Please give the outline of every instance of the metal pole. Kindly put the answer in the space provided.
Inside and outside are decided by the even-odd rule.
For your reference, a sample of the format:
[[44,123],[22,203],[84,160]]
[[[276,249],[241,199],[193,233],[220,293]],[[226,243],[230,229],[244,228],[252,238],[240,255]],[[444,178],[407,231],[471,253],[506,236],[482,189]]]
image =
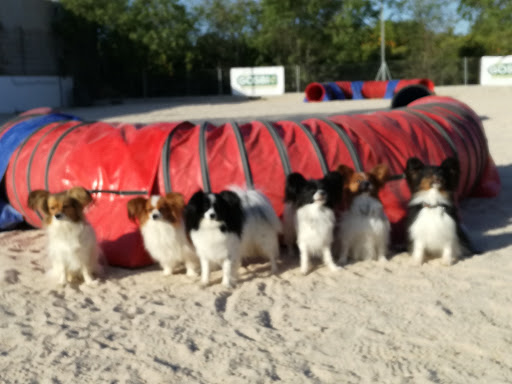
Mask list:
[[143,69],[142,72],[142,89],[143,97],[145,100],[148,96],[148,89],[147,78],[147,74],[145,69]]
[[221,95],[222,95],[223,91],[222,82],[222,71],[221,67],[217,67],[217,72],[218,90],[218,94]]
[[465,56],[463,61],[464,65],[464,85],[468,85],[468,61],[466,56]]
[[384,3],[385,2],[381,1],[380,22],[381,46],[381,64],[376,76],[376,80],[387,80],[387,79],[391,80],[391,74],[387,65],[385,55],[385,32],[384,9]]
[[300,66],[298,65],[295,66],[296,72],[295,70],[296,84],[296,91],[297,93],[300,92]]
[[27,65],[25,51],[25,35],[23,27],[19,27],[19,40],[20,46],[19,46],[21,61],[22,73],[23,75],[27,75]]
[[385,55],[385,36],[384,15],[383,16],[384,7],[383,2],[381,2],[380,20],[380,24],[381,44],[381,66],[384,66],[386,62]]

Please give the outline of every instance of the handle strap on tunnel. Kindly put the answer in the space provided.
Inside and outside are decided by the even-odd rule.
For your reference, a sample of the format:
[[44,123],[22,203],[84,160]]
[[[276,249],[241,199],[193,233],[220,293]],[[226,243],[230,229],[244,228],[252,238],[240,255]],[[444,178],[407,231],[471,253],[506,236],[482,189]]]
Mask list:
[[306,136],[310,142],[315,152],[321,168],[324,175],[326,175],[329,171],[328,165],[324,155],[319,145],[312,132],[304,125],[298,121],[293,121],[293,123],[297,125],[303,132]]
[[246,181],[246,184],[249,189],[254,189],[254,182],[249,163],[247,151],[244,144],[243,137],[241,133],[239,125],[235,121],[231,121],[230,124],[234,132],[238,147],[242,164],[243,169]]
[[201,171],[203,184],[203,189],[205,193],[211,193],[211,185],[209,173],[207,154],[206,132],[209,124],[209,121],[204,121],[204,122],[200,124],[199,137],[199,150]]
[[347,133],[335,123],[327,118],[323,119],[317,119],[325,123],[338,134],[338,135],[347,149],[353,163],[356,172],[360,172],[364,171],[362,163],[358,155],[355,147]]
[[281,161],[285,176],[288,176],[292,171],[289,158],[286,149],[282,140],[280,136],[273,125],[273,124],[267,121],[260,121],[270,134],[278,151]]

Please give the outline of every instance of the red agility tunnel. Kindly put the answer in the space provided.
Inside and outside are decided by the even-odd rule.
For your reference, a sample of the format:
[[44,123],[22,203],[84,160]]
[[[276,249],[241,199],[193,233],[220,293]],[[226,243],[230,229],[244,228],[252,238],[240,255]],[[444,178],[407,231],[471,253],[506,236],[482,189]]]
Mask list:
[[399,91],[406,86],[417,85],[423,86],[431,95],[434,91],[434,83],[429,79],[406,79],[404,80],[374,81],[341,81],[321,83],[315,82],[308,84],[305,90],[305,102],[312,102],[349,99],[357,99],[380,98],[391,99]]
[[[87,217],[95,229],[110,264],[127,267],[138,267],[152,263],[143,248],[138,229],[127,217],[126,202],[136,195],[162,194],[172,191],[182,192],[187,200],[198,189],[217,192],[231,185],[255,187],[267,195],[280,216],[282,212],[286,174],[297,171],[309,178],[318,178],[343,163],[359,170],[367,170],[382,162],[388,163],[393,174],[402,175],[408,157],[415,156],[427,163],[438,164],[448,156],[457,156],[461,165],[461,179],[457,197],[493,197],[500,192],[500,179],[488,149],[482,125],[477,115],[466,105],[451,98],[429,96],[414,101],[408,107],[370,114],[333,116],[328,119],[313,118],[302,121],[255,121],[244,124],[229,122],[217,127],[206,122],[197,126],[188,122],[150,124],[142,126],[66,120],[49,123],[31,132],[11,156],[5,179],[7,194],[11,205],[22,214],[31,225],[41,226],[41,218],[27,207],[27,196],[33,189],[47,189],[55,193],[80,184],[93,193],[96,202],[87,210]],[[404,222],[409,192],[404,179],[397,177],[381,191],[381,198],[392,225],[394,243],[404,240]],[[7,129],[17,129],[15,123]]]

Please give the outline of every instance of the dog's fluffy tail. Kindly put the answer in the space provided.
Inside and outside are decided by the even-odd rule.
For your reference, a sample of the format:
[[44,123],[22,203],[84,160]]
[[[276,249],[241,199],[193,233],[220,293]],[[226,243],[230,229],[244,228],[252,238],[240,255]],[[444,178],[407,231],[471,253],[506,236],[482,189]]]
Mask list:
[[236,186],[230,186],[229,189],[237,194],[241,201],[246,218],[260,219],[269,223],[276,232],[281,233],[282,231],[282,225],[269,200],[264,194],[256,190],[246,190]]

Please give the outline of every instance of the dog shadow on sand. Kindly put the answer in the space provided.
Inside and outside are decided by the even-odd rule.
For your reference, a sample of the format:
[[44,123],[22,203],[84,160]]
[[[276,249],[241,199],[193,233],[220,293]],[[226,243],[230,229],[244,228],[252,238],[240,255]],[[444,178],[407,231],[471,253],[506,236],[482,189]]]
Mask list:
[[512,199],[509,197],[512,196],[512,164],[498,166],[498,170],[501,180],[501,190],[498,196],[493,198],[472,198],[461,201],[460,206],[460,210],[462,222],[466,229],[472,242],[481,253],[493,251],[505,248],[512,245]]

